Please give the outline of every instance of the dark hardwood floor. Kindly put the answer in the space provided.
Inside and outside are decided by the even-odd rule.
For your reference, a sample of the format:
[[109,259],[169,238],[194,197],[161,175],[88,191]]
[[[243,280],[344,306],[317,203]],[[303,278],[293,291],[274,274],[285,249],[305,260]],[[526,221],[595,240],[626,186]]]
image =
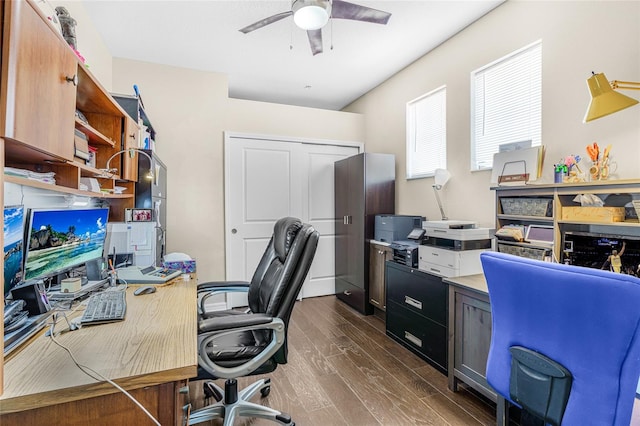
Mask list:
[[[295,306],[289,328],[289,362],[270,374],[272,384],[270,396],[261,400],[257,396],[254,401],[290,413],[297,426],[356,425],[495,425],[494,407],[462,387],[461,391],[454,393],[448,390],[446,377],[421,359],[386,336],[383,321],[375,316],[363,316],[332,296],[300,300]],[[190,383],[192,402],[196,408],[203,404],[201,383]],[[262,419],[248,419],[237,423],[241,425],[267,425],[272,423]],[[239,389],[256,380],[258,376],[239,379]]]

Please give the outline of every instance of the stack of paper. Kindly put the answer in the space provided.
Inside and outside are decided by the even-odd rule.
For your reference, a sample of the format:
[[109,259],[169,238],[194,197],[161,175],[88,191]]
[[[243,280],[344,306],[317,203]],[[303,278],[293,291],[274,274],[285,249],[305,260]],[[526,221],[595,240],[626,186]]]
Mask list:
[[28,170],[14,168],[4,166],[4,173],[8,175],[21,177],[49,184],[55,185],[55,172],[47,172],[41,173]]

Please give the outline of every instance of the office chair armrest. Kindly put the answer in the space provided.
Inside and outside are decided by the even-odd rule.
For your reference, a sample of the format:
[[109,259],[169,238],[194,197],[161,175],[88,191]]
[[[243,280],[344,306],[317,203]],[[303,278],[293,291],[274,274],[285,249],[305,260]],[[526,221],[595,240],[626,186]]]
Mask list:
[[216,281],[212,282],[199,283],[197,286],[197,291],[199,292],[203,291],[216,290],[219,288],[232,287],[249,287],[250,283],[245,281]]
[[235,292],[240,292],[247,293],[249,289],[250,283],[242,281],[221,281],[219,282],[210,282],[198,284],[197,289],[197,293],[200,299],[199,312],[202,314],[206,313],[205,306],[206,301],[214,295]]
[[201,320],[198,323],[198,329],[199,333],[204,333],[225,330],[232,330],[257,325],[264,325],[272,322],[273,318],[270,316],[263,314],[242,314],[240,315],[236,315],[221,317],[210,318]]
[[[231,378],[235,378],[248,375],[261,366],[278,351],[285,341],[286,333],[285,323],[280,318],[272,318],[269,322],[230,329],[222,331],[212,332],[199,335],[198,338],[199,343],[198,354],[199,365],[214,377],[226,379]],[[225,335],[235,333],[239,331],[265,330],[269,329],[273,331],[271,340],[262,352],[246,362],[235,367],[224,367],[212,361],[207,355],[206,348],[217,339]],[[246,315],[249,316],[256,316],[257,314]],[[263,320],[267,317],[261,316]]]

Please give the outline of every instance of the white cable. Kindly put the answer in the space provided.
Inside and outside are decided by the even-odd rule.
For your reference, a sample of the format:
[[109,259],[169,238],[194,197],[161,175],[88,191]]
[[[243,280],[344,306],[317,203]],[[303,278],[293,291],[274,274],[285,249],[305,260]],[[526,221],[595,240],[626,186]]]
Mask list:
[[[116,383],[89,367],[79,363],[73,354],[70,349],[58,342],[54,336],[54,330],[57,319],[55,315],[52,324],[51,322],[50,331],[50,336],[53,342],[67,352],[77,367],[86,375],[97,381],[104,380],[113,386],[121,392],[127,397],[143,411],[157,426],[162,426],[155,417],[138,401],[128,392]],[[91,374],[92,372],[95,376]]]

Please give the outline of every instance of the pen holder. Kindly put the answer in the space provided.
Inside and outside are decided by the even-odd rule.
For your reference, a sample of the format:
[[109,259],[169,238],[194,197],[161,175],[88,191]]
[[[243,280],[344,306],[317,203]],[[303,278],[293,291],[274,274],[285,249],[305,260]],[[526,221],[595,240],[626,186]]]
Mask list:
[[563,183],[564,181],[565,176],[567,176],[567,173],[563,171],[554,171],[554,183]]

